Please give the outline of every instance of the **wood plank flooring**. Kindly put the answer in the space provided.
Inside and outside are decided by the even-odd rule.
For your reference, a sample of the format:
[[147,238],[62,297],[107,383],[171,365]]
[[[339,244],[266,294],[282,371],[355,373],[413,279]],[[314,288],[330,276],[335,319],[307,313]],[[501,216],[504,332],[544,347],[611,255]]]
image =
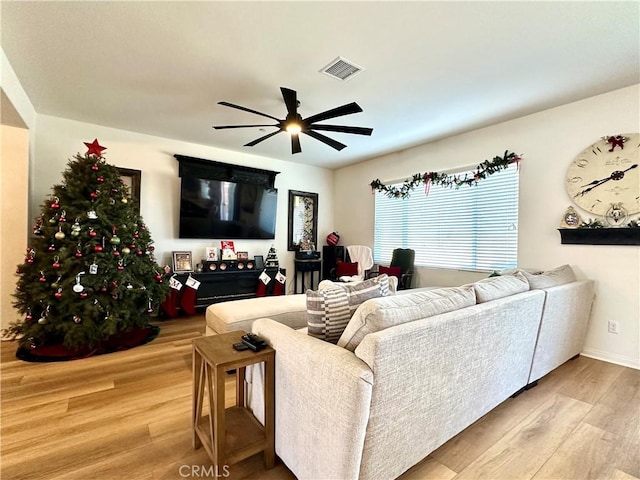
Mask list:
[[[70,362],[36,364],[16,360],[14,342],[0,342],[0,454],[0,479],[52,479],[81,480],[216,478],[204,449],[193,450],[191,444],[191,340],[204,332],[204,315],[196,316],[160,322],[161,333],[152,343],[127,351]],[[538,386],[502,404],[445,444],[399,478],[403,480],[491,479],[580,480],[587,479],[640,480],[640,371],[581,357],[567,363],[539,381]],[[295,479],[292,473],[278,460],[275,469],[265,471],[261,454],[230,467],[228,479]],[[229,375],[226,402],[234,402],[233,376]]]

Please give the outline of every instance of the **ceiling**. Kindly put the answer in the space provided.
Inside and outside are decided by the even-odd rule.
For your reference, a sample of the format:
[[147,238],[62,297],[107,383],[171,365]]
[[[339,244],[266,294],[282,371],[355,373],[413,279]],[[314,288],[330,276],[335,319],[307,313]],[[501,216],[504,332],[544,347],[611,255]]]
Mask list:
[[[640,82],[640,2],[630,2],[268,2],[59,2],[1,1],[1,46],[38,113],[312,165],[335,168],[585,98]],[[216,104],[225,100],[284,119],[286,111],[279,87],[296,89],[303,118],[355,100],[365,111],[329,121],[333,124],[373,127],[372,137],[322,132],[349,146],[339,152],[308,136],[301,136],[302,153],[292,156],[288,133],[281,133],[253,147],[242,146],[274,129],[213,130],[212,125],[270,123],[266,118]],[[363,72],[344,83],[319,72],[338,55],[365,68]]]

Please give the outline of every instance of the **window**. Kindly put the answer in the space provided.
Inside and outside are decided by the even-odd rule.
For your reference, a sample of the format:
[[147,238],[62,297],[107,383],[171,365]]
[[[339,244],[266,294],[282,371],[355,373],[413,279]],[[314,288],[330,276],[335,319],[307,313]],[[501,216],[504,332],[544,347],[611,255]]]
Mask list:
[[475,186],[464,185],[457,189],[431,185],[427,196],[417,187],[407,199],[388,198],[384,193],[376,192],[375,198],[374,259],[376,263],[386,264],[390,262],[393,248],[412,248],[416,251],[415,265],[443,268],[470,270],[498,270],[517,266],[518,186],[518,172],[515,164],[506,168],[482,180]]

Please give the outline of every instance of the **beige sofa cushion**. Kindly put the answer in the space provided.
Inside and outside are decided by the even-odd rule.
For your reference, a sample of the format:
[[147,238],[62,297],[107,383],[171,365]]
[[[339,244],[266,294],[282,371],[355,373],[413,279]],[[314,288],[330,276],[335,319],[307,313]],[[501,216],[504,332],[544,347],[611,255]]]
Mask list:
[[576,277],[574,272],[570,265],[566,264],[554,269],[536,274],[532,274],[526,271],[522,271],[523,274],[529,282],[531,289],[542,289],[562,285],[576,281]]
[[353,314],[362,303],[370,299],[389,295],[388,278],[385,274],[366,281],[349,283],[337,283],[317,291],[308,290],[306,294],[307,300],[307,316],[308,334],[317,338],[334,343],[337,342]]
[[528,281],[523,274],[519,272],[515,272],[514,274],[491,277],[474,282],[472,285],[475,291],[477,303],[482,303],[512,295],[526,291],[530,289]]
[[217,303],[209,306],[206,310],[206,323],[207,327],[206,334],[218,334],[240,330],[251,331],[251,326],[256,319],[266,317],[294,328],[300,328],[306,326],[307,317],[306,296],[302,294],[253,298]]
[[468,286],[435,289],[426,291],[413,292],[401,295],[394,295],[367,301],[359,307],[351,319],[339,340],[338,345],[352,351],[359,345],[366,335],[394,326],[466,307],[476,305],[476,299],[474,287]]

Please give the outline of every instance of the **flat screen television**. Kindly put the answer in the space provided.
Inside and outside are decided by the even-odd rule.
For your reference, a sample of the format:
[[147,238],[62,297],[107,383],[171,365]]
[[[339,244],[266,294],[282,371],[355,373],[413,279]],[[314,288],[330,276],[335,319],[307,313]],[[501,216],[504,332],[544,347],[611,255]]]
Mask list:
[[204,179],[192,177],[182,177],[179,228],[179,238],[202,239],[274,239],[277,208],[277,189],[269,188],[261,185]]

